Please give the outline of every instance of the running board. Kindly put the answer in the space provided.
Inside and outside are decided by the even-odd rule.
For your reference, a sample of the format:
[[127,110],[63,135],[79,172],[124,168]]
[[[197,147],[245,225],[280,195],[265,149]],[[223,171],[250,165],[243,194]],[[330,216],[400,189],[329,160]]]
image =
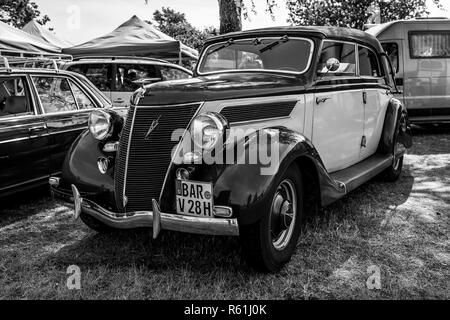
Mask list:
[[345,192],[346,194],[355,189],[364,183],[368,181],[382,172],[390,166],[393,162],[393,156],[391,155],[374,154],[370,157],[346,169],[335,172],[330,174],[331,178],[336,181],[337,185],[342,184],[345,186]]

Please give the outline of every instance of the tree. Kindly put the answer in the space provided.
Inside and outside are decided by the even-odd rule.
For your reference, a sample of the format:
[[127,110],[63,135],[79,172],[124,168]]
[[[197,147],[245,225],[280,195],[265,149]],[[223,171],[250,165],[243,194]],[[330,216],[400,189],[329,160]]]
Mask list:
[[[0,20],[8,24],[18,28],[22,28],[24,26],[30,21],[41,16],[41,13],[38,9],[38,5],[30,0],[0,0]],[[47,15],[43,15],[41,19],[37,19],[37,22],[44,25],[51,20]]]
[[[374,7],[378,7],[380,11],[381,23],[395,20],[408,19],[427,14],[426,0],[347,0],[343,1],[329,0],[287,0],[287,6],[289,13],[289,22],[296,25],[322,25],[347,27],[363,29],[364,25],[372,15]],[[441,7],[440,0],[433,0],[434,3]]]
[[170,8],[163,8],[160,10],[156,10],[153,14],[153,19],[157,24],[159,30],[180,41],[186,45],[196,49],[200,50],[205,40],[210,37],[217,34],[217,30],[212,27],[201,30],[196,28],[191,24],[187,20],[184,13],[178,12]]
[[243,2],[239,0],[218,0],[219,5],[220,25],[219,29],[221,34],[227,33],[235,31],[240,31],[242,28],[242,10]]
[[[248,17],[248,13],[249,11],[243,0],[218,0],[219,5],[220,25],[220,34],[242,30],[242,15],[246,20]],[[276,5],[275,0],[266,0],[266,11],[270,13],[273,18],[273,9]],[[248,0],[249,2],[251,12],[256,13],[255,8],[254,0]]]

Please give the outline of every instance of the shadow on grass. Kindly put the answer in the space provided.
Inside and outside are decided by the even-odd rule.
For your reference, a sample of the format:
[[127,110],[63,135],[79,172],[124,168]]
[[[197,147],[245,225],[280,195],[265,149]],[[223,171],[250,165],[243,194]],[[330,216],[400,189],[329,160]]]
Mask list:
[[36,188],[25,191],[18,192],[8,196],[0,198],[0,227],[25,219],[32,215],[39,213],[45,208],[53,205],[48,188],[44,187]]
[[[93,233],[49,256],[47,262],[58,265],[66,265],[75,264],[81,266],[112,266],[116,267],[133,266],[144,266],[149,270],[160,270],[184,268],[188,268],[201,274],[226,270],[233,270],[246,272],[250,270],[242,259],[240,253],[239,239],[231,237],[216,237],[187,234],[163,231],[157,240],[153,240],[151,229],[142,228],[128,231],[119,231],[107,234]],[[383,207],[400,205],[406,201],[411,191],[414,180],[407,169],[398,184],[380,182],[380,179],[376,179],[350,194],[345,198],[324,210],[325,214],[320,219],[321,228],[327,225],[332,214],[336,223],[348,218],[348,214],[357,214],[357,212],[350,212],[344,208],[353,205],[354,199],[364,198],[368,201],[379,203]],[[374,224],[378,223],[378,217],[372,222],[365,227],[369,228]]]
[[239,246],[237,239],[226,237],[216,237],[187,234],[163,231],[156,240],[152,240],[152,231],[149,227],[125,231],[120,231],[102,234],[94,233],[75,243],[65,247],[49,257],[49,262],[56,265],[66,265],[75,264],[81,267],[93,266],[98,267],[102,265],[116,268],[132,266],[141,266],[154,271],[184,268],[204,272],[235,269],[245,269],[244,264],[241,260]]

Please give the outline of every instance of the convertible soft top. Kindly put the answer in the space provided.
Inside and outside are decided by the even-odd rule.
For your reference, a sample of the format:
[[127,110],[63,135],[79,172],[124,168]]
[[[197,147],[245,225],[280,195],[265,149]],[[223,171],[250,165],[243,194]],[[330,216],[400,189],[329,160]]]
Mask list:
[[309,36],[334,39],[339,40],[349,40],[370,46],[380,52],[384,51],[377,39],[373,36],[363,31],[357,29],[337,27],[319,26],[286,26],[284,27],[275,27],[256,29],[230,33],[210,38],[206,41],[205,46],[215,42],[225,41],[231,38],[236,39],[241,38],[252,37],[289,35],[294,36]]

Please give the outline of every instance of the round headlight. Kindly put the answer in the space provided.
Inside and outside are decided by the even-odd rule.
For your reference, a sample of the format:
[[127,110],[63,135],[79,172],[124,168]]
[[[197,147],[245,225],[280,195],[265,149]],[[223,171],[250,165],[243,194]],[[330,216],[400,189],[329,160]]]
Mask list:
[[94,138],[98,140],[103,140],[107,138],[111,135],[112,131],[112,126],[111,115],[105,111],[99,110],[95,110],[90,114],[89,119],[89,129]]
[[190,130],[191,137],[195,145],[205,150],[212,150],[216,146],[218,142],[222,140],[227,128],[228,128],[228,124],[224,117],[217,113],[204,113],[197,116],[192,122]]

